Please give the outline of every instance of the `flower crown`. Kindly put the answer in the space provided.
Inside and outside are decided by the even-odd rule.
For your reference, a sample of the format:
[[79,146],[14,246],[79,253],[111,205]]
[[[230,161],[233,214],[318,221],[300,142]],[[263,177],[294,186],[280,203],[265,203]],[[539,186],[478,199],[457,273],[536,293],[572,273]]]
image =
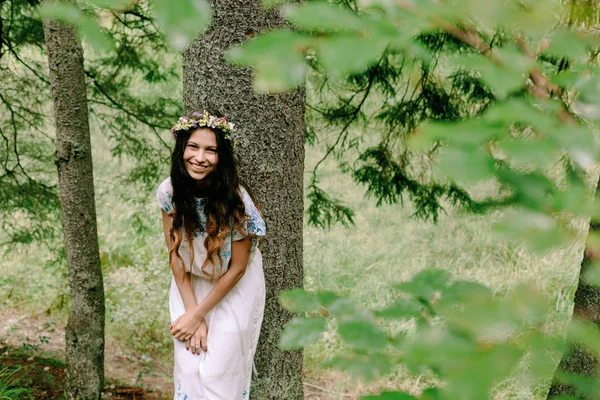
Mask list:
[[230,141],[234,146],[235,142],[231,134],[235,131],[235,126],[233,123],[229,122],[223,117],[218,117],[211,115],[205,110],[203,113],[197,112],[192,113],[190,117],[184,116],[179,118],[176,124],[172,127],[171,131],[174,138],[177,138],[177,132],[183,130],[188,130],[192,128],[198,128],[205,127],[222,130],[224,133],[224,137]]

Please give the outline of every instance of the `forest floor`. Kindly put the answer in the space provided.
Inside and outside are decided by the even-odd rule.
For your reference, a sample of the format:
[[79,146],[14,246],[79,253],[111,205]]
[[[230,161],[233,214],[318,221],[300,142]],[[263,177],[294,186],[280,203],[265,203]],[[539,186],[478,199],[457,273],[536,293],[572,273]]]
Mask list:
[[[64,358],[64,329],[48,325],[45,318],[27,315],[14,310],[1,309],[0,314],[0,354],[0,366],[16,372],[10,377],[11,384],[17,387],[28,389],[35,400],[64,400],[65,363]],[[105,359],[105,388],[101,397],[106,400],[169,400],[172,384],[170,380],[171,366],[151,365],[152,373],[141,374],[138,358],[128,349],[125,353],[119,344],[110,341],[106,343]],[[315,377],[311,377],[311,382],[304,382],[305,400],[329,400],[333,396],[348,399],[358,399],[360,395],[337,392],[334,388],[335,376],[324,376],[315,381]]]
[[[21,350],[8,347],[3,347],[0,343],[0,362],[4,367],[15,371],[10,378],[12,383],[17,387],[29,389],[29,393],[35,400],[53,400],[64,399],[64,390],[63,385],[65,374],[65,366],[63,361],[55,358],[32,356],[28,353]],[[130,387],[120,384],[116,384],[107,379],[107,384],[102,395],[102,399],[129,400],[154,399],[166,399],[165,395],[156,391],[138,387]]]
[[[65,373],[64,352],[64,329],[48,325],[43,318],[32,317],[13,310],[2,309],[0,313],[0,320],[4,322],[0,326],[0,365],[17,371],[11,379],[12,384],[18,387],[30,389],[34,399],[54,400],[63,399],[63,385]],[[169,378],[170,368],[163,371],[157,371],[150,376],[142,376],[136,366],[139,362],[133,354],[124,354],[118,343],[106,342],[105,361],[106,384],[103,394],[103,399],[129,400],[142,399],[157,400],[168,399],[170,386]]]

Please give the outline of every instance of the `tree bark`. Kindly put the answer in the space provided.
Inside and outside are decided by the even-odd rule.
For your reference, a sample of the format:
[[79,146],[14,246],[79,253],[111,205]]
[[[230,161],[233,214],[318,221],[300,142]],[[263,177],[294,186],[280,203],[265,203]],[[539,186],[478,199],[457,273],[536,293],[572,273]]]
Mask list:
[[83,51],[79,37],[73,27],[53,21],[44,21],[44,31],[46,42],[56,125],[56,145],[55,162],[58,169],[61,206],[61,219],[67,257],[71,306],[66,332],[66,351],[67,373],[65,385],[65,391],[67,399],[99,399],[103,387],[104,373],[104,318],[105,312],[103,283],[99,255],[93,179],[93,173],[85,78],[83,66]]
[[213,24],[207,33],[184,52],[183,67],[184,109],[188,112],[210,108],[218,110],[237,125],[236,151],[241,163],[242,177],[257,197],[267,225],[267,238],[262,247],[267,291],[266,309],[258,349],[255,359],[258,375],[251,392],[254,399],[279,399],[294,400],[303,398],[302,381],[303,353],[299,351],[280,352],[278,345],[281,331],[293,316],[280,307],[278,299],[280,291],[303,286],[303,234],[304,104],[305,90],[275,95],[258,95],[253,90],[251,69],[229,66],[223,61],[224,50],[249,38],[257,33],[275,28],[284,24],[276,10],[264,11],[259,0],[213,0]]
[[[573,317],[585,321],[589,321],[600,328],[600,287],[588,284],[585,279],[586,272],[591,268],[597,267],[600,260],[599,249],[594,249],[588,241],[585,247],[578,280],[578,286],[574,298],[574,304]],[[563,372],[569,374],[597,378],[599,371],[599,361],[596,355],[581,344],[574,342],[569,344],[557,369],[557,373]],[[600,393],[593,397],[580,394],[573,385],[561,383],[555,373],[547,398],[550,399],[554,396],[565,395],[571,395],[587,400],[600,399]],[[589,233],[600,233],[600,220],[591,220]],[[595,196],[600,196],[600,179],[597,185]]]

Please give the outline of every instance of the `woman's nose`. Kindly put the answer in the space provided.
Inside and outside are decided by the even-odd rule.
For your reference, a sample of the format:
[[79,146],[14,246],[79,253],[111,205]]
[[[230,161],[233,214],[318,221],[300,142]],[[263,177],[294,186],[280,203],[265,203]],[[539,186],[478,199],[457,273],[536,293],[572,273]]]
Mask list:
[[205,152],[202,150],[200,150],[196,152],[195,157],[196,161],[200,162],[205,160]]

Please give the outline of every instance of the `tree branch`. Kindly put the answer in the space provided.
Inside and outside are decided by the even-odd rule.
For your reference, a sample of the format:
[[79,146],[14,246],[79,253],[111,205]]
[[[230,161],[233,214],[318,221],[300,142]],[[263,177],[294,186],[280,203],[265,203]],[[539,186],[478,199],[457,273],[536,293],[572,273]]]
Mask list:
[[[503,67],[504,63],[492,54],[491,47],[486,44],[476,31],[472,30],[464,30],[454,25],[439,21],[438,26],[451,35],[478,50],[489,58],[498,66]],[[563,90],[558,86],[552,83],[537,67],[534,67],[528,72],[533,85],[527,85],[526,88],[529,93],[538,98],[546,100],[556,96],[560,98],[563,94]],[[517,45],[525,56],[535,61],[535,57],[528,48],[522,35],[516,33],[515,37]],[[577,119],[561,99],[564,107],[559,113],[559,118],[565,122],[575,122]]]
[[39,79],[43,82],[48,85],[50,85],[50,82],[45,77],[41,75],[34,69],[25,62],[25,61],[21,59],[16,51],[9,42],[8,42],[3,39],[2,39],[0,43],[4,43],[10,52],[15,58],[18,61],[25,67],[29,70]]
[[316,178],[317,171],[321,164],[326,160],[336,147],[342,139],[347,132],[350,126],[355,120],[358,115],[370,92],[374,79],[374,75],[375,74],[371,73],[366,87],[364,90],[364,94],[360,102],[352,114],[350,119],[346,123],[338,135],[336,140],[333,145],[329,146],[326,153],[317,163],[313,169],[311,181],[311,185],[316,185],[317,181],[317,176]]
[[[151,122],[135,113],[130,110],[126,109],[123,104],[120,103],[111,96],[98,82],[95,75],[89,71],[85,69],[85,74],[91,79],[94,85],[103,96],[112,104],[112,108],[119,110],[123,112],[132,118],[148,126],[152,129],[156,136],[165,148],[169,149],[170,148],[166,142],[161,138],[156,129],[168,129],[168,127],[162,126]],[[105,104],[107,106],[111,105]]]

